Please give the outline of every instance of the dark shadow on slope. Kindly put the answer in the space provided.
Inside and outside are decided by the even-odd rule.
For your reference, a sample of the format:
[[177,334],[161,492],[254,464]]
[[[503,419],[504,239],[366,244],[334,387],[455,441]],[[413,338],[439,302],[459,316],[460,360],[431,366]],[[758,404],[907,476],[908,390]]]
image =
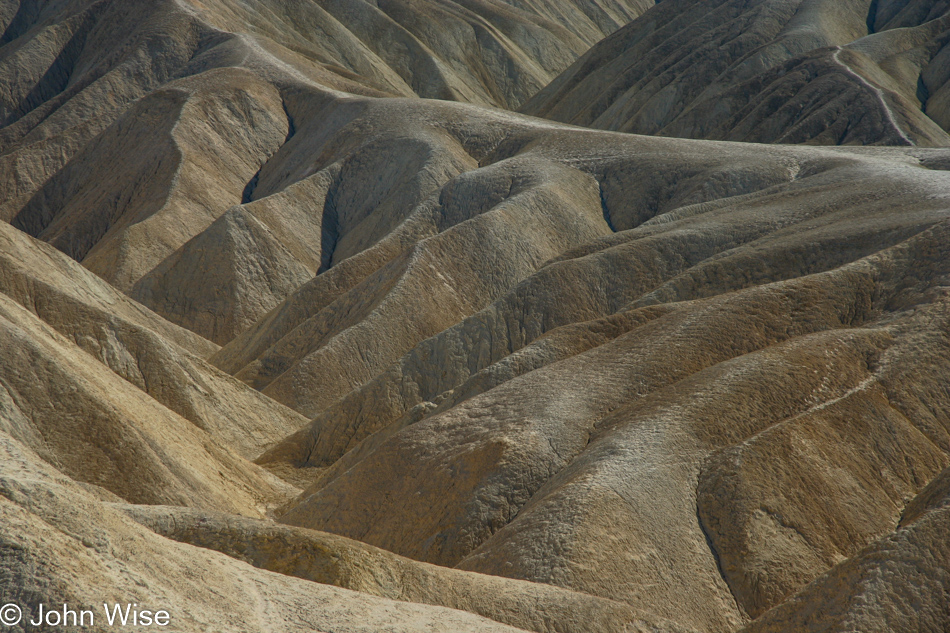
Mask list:
[[90,11],[85,16],[82,23],[67,42],[44,74],[29,93],[23,98],[18,106],[0,124],[0,128],[8,125],[28,114],[38,107],[60,94],[66,89],[73,75],[76,63],[85,45],[87,37],[92,29],[98,17],[95,11]]
[[872,0],[871,4],[869,8],[867,20],[867,28],[868,34],[872,34],[876,32],[875,27],[877,16],[879,4],[879,0]]
[[[258,171],[247,184],[242,194],[242,204],[250,203],[253,199],[253,195],[256,189],[260,179],[261,172],[273,156],[273,155],[263,163]],[[282,147],[292,139],[296,133],[296,126],[294,120],[287,107],[286,102],[282,100],[282,106],[287,120],[288,128],[287,134],[281,146]]]
[[15,40],[24,34],[38,21],[41,11],[41,7],[43,3],[38,0],[32,2],[28,0],[21,2],[18,10],[0,38],[0,47]]

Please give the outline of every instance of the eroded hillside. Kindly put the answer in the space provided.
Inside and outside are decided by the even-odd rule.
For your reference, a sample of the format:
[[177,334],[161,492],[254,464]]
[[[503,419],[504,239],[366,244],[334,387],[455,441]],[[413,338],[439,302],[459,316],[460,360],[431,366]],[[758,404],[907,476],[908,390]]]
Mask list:
[[947,4],[940,0],[667,0],[598,44],[521,108],[522,112],[600,129],[688,138],[775,143],[948,146],[950,123],[948,76],[950,17]]
[[[943,9],[939,3],[850,2],[736,2],[590,3],[134,2],[0,2],[0,191],[0,602],[24,605],[132,602],[168,610],[181,631],[535,631],[539,632],[944,631],[950,624],[947,535],[950,461],[950,153],[938,115]],[[640,13],[539,94],[594,96],[589,62],[638,55],[659,74],[665,41],[712,38],[718,19],[738,41],[718,75],[701,64],[664,85],[727,105],[740,98],[771,113],[755,128],[782,130],[755,140],[891,145],[882,147],[819,147],[673,138],[669,121],[646,136],[576,127],[484,106],[516,104],[535,81],[543,84],[599,39]],[[794,140],[768,97],[747,87],[784,67],[839,109],[823,108]],[[744,129],[725,113],[700,116],[698,96],[666,110],[672,120],[734,131]],[[516,90],[500,89],[520,63],[539,71]],[[929,88],[926,103],[897,100],[918,76]],[[472,58],[460,52],[482,29],[496,39]],[[894,79],[894,93],[869,74],[876,68]],[[650,98],[640,84],[624,101]]]

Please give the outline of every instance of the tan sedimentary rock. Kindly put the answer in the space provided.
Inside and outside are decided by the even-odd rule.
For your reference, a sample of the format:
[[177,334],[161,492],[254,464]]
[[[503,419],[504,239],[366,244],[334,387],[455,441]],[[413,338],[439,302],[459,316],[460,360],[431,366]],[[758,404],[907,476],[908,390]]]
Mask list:
[[206,504],[230,512],[259,516],[290,490],[285,484],[232,452],[209,435],[130,385],[4,295],[0,300],[4,354],[2,366],[2,430],[39,453],[49,463],[76,480],[101,487],[126,500],[143,503]]
[[522,112],[591,127],[643,134],[753,142],[869,145],[873,144],[947,146],[947,55],[945,47],[948,24],[947,7],[938,2],[891,2],[802,0],[753,2],[680,0],[659,3],[640,18],[600,42],[523,106]]
[[442,606],[467,611],[528,631],[636,631],[638,626],[657,625],[623,604],[549,586],[460,571],[413,561],[370,546],[334,535],[262,521],[181,508],[125,505],[116,507],[161,535],[182,542],[222,552],[263,569],[395,600]]
[[[441,3],[433,23],[420,17],[435,4],[338,2],[26,2],[0,4],[0,161],[5,161],[0,242],[0,542],[0,600],[168,600],[185,630],[496,630],[767,631],[947,629],[947,564],[942,541],[950,445],[950,258],[950,149],[905,146],[942,143],[944,8],[935,2],[799,1],[666,0],[599,45],[545,91],[610,121],[640,121],[664,136],[700,124],[710,137],[903,145],[899,147],[812,147],[650,137],[574,127],[481,106],[416,98],[425,95],[512,105],[530,83],[518,68],[465,58],[469,34],[488,19],[507,56],[534,40],[538,57],[555,45],[536,26],[560,42],[583,41],[649,4]],[[799,122],[771,100],[791,95],[788,106],[815,105]],[[654,83],[632,91],[613,72],[630,79],[645,68]],[[501,90],[496,78],[523,81]]]
[[948,602],[945,590],[945,579],[949,561],[945,535],[948,528],[948,513],[945,494],[922,504],[926,509],[917,519],[888,536],[873,543],[821,576],[797,594],[767,613],[743,630],[751,632],[772,632],[799,631],[822,632],[861,630],[870,632],[904,630],[935,632],[946,630]]
[[139,609],[168,610],[175,631],[262,631],[300,632],[317,630],[344,633],[379,631],[519,631],[468,613],[448,609],[393,601],[256,569],[224,555],[159,537],[120,512],[99,501],[3,432],[0,436],[0,545],[0,584],[5,599],[22,606],[26,620],[8,630],[29,631],[25,621],[36,617],[39,603],[91,609],[96,619],[88,631],[111,631],[101,604],[137,604]]
[[305,418],[263,396],[202,360],[216,349],[215,345],[188,331],[172,325],[131,300],[60,252],[4,224],[0,226],[0,294],[18,303],[90,356],[163,405],[234,449],[244,457],[253,458],[283,437],[305,424]]

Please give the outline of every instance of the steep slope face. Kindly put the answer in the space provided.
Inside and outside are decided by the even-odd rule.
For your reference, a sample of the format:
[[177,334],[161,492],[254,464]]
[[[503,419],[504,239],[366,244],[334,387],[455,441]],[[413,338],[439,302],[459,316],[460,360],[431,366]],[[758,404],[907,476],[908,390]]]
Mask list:
[[949,7],[944,0],[880,0],[872,5],[869,15],[868,27],[874,32],[914,26],[937,18],[944,14]]
[[[231,200],[239,203],[244,186],[270,152],[285,138],[288,125],[275,89],[241,70],[223,70],[220,80],[233,88],[231,105],[201,97],[201,87],[188,80],[164,91],[153,92],[171,79],[248,57],[239,40],[210,28],[172,2],[144,3],[140,9],[131,2],[22,3],[6,33],[7,43],[0,49],[6,117],[1,139],[4,185],[3,218],[36,236],[40,235],[123,290],[225,210]],[[258,135],[246,136],[239,131],[246,126],[260,127]]]
[[948,40],[948,8],[939,2],[852,2],[765,0],[750,3],[729,0],[691,1],[663,2],[599,44],[522,107],[522,112],[601,129],[670,136],[773,143],[874,144],[941,146],[950,144],[941,90],[945,82],[945,46]]
[[[280,94],[289,81],[307,81],[352,93],[435,97],[515,107],[544,85],[593,43],[639,14],[650,2],[583,4],[590,17],[571,2],[547,6],[544,15],[495,0],[461,5],[412,3],[377,6],[357,0],[339,3],[210,2],[196,5],[168,0],[156,3],[81,0],[47,3],[24,0],[11,7],[0,49],[0,217],[20,229],[49,242],[125,292],[233,206],[252,199],[261,167],[295,131]],[[235,261],[215,261],[219,274],[235,281],[214,306],[202,306],[153,280],[144,280],[135,295],[167,317],[223,344],[239,333],[320,268],[318,251],[315,265],[287,260],[283,244],[267,242],[275,221],[236,220],[233,214],[214,227],[218,238],[233,241]],[[285,258],[288,281],[251,282],[239,262],[251,243],[274,259]],[[224,316],[235,296],[247,296],[250,305]],[[292,259],[308,258],[309,248],[298,244]],[[165,280],[171,261],[153,276]],[[183,313],[201,313],[200,324]],[[299,227],[277,221],[285,232]],[[182,266],[196,263],[186,254]]]
[[750,633],[793,630],[810,632],[919,630],[924,631],[938,631],[946,628],[946,612],[949,607],[944,584],[949,556],[945,537],[949,521],[946,494],[947,471],[940,477],[944,494],[936,494],[919,505],[921,516],[901,527],[896,533],[864,549],[852,558],[836,566],[783,605],[772,610],[746,629]]
[[208,434],[176,415],[88,357],[4,295],[0,299],[0,338],[5,351],[0,377],[2,388],[2,430],[40,454],[42,458],[73,478],[103,488],[121,498],[142,503],[166,503],[176,505],[211,505],[222,510],[259,517],[285,490],[267,474],[218,445]]
[[[312,108],[294,119],[343,120],[339,128],[304,128],[261,171],[260,195],[315,178],[347,152],[361,157],[366,136],[387,147],[392,136],[413,147],[409,130],[461,146],[477,165],[434,190],[386,198],[379,216],[377,185],[390,192],[386,170],[359,195],[335,197],[335,213],[359,219],[367,233],[342,235],[365,247],[348,257],[335,250],[328,268],[212,359],[290,406],[317,415],[312,425],[265,454],[259,461],[302,482],[309,471],[318,479],[280,520],[349,536],[418,560],[555,585],[629,603],[640,613],[698,630],[732,630],[774,606],[838,561],[895,528],[904,503],[946,466],[946,401],[894,372],[912,364],[918,376],[941,374],[943,354],[921,355],[914,336],[930,339],[924,348],[945,349],[942,326],[909,317],[911,306],[931,304],[940,312],[948,177],[936,169],[947,156],[941,151],[773,149],[629,137],[546,126],[456,106],[361,100],[337,103],[330,118],[314,98],[286,99]],[[449,248],[461,229],[490,232],[482,218],[519,218],[537,190],[544,191],[544,233],[526,237],[519,225],[506,229],[528,248],[555,231],[564,199],[580,220],[587,214],[605,223],[585,244],[558,243],[562,254],[535,268],[514,269],[500,233],[472,248]],[[787,458],[789,471],[764,476],[785,445],[827,446],[831,435],[837,452],[812,459]],[[761,452],[749,473],[732,473],[716,460],[753,441]],[[842,502],[822,512],[792,484],[803,478]],[[498,295],[468,259],[512,272]],[[808,536],[787,546],[772,521],[786,521]],[[862,443],[865,437],[894,437],[882,453]],[[759,520],[760,495],[783,499]],[[832,468],[842,468],[862,484],[845,484]],[[485,307],[459,301],[482,297]],[[926,400],[930,419],[917,412]],[[378,239],[378,227],[396,227]]]
[[[53,176],[13,218],[12,225],[57,247],[123,291],[189,238],[209,225],[228,205],[240,202],[241,191],[263,162],[287,136],[288,125],[277,90],[246,72],[221,70],[213,92],[205,91],[198,82],[183,80],[143,98]],[[231,93],[223,101],[216,98],[219,88]],[[257,131],[253,136],[243,132],[245,128]]]
[[[4,327],[3,400],[4,464],[11,467],[1,474],[6,550],[18,552],[5,561],[1,588],[6,599],[56,598],[86,605],[110,593],[129,595],[130,586],[110,582],[103,574],[119,567],[129,582],[152,591],[170,581],[163,592],[184,613],[208,598],[181,585],[192,563],[214,570],[217,590],[229,585],[232,596],[253,576],[239,566],[186,552],[175,553],[159,540],[143,550],[142,531],[122,521],[94,498],[193,505],[259,517],[266,507],[284,499],[289,488],[251,464],[229,453],[231,447],[247,454],[303,423],[291,412],[213,369],[185,351],[184,347],[206,355],[216,346],[155,316],[58,251],[4,224],[0,229],[0,298]],[[558,590],[481,581],[477,576],[455,573],[457,588],[446,592],[436,572],[381,553],[367,572],[372,579],[386,564],[418,580],[395,594],[387,585],[372,593],[402,600],[453,606],[546,631],[552,617],[562,626],[586,631],[594,621],[605,631],[622,630],[634,615],[623,605]],[[262,630],[274,630],[275,612],[297,613],[299,607],[287,597],[297,595],[308,604],[307,615],[294,614],[304,629],[355,626],[346,615],[357,603],[364,623],[373,607],[380,610],[367,626],[397,628],[404,610],[406,627],[476,630],[507,630],[474,618],[439,610],[430,620],[420,608],[396,607],[337,592],[319,590],[264,576],[254,583],[267,586],[268,616],[237,610],[230,614],[233,630],[245,631],[258,620]],[[136,540],[136,558],[117,551],[76,558],[75,542],[90,543],[89,528],[98,540]],[[321,535],[333,557],[370,549]],[[66,578],[46,564],[56,556],[67,557],[82,579]],[[145,392],[169,408],[179,405],[194,415],[190,421],[211,433],[211,438],[145,396]],[[184,627],[203,627],[215,615],[204,611],[194,622],[188,613]],[[44,461],[71,475],[87,492],[43,465]],[[346,605],[344,611],[312,609],[320,601]],[[161,570],[143,563],[151,554],[169,563]],[[500,584],[514,597],[506,602],[495,597]],[[273,530],[265,523],[250,523],[251,532]],[[282,543],[275,548],[275,556],[291,556]],[[70,499],[71,511],[65,514],[59,496]],[[350,584],[366,592],[366,580]],[[56,481],[49,487],[37,483],[50,477]],[[325,576],[309,577],[330,584]],[[181,507],[175,514],[189,516]],[[142,602],[155,600],[152,592]]]
[[4,224],[0,228],[0,293],[17,303],[124,379],[182,417],[233,448],[244,457],[254,458],[264,449],[304,424],[305,419],[210,366],[203,359],[215,350],[216,346],[190,332],[174,326],[132,301],[61,253]]
[[288,3],[263,0],[239,4],[218,1],[201,3],[202,16],[225,30],[248,30],[274,41],[317,62],[343,68],[370,77],[384,73],[385,81],[404,95],[407,88],[418,96],[514,108],[524,102],[597,41],[630,21],[655,3],[649,0],[601,0],[590,2],[570,0],[542,3],[484,0],[452,2],[333,0]]
[[[90,137],[70,136],[69,149],[5,204],[15,225],[0,227],[0,553],[0,593],[26,602],[168,599],[182,631],[313,630],[610,630],[727,633],[743,630],[947,628],[948,564],[941,545],[916,571],[913,562],[940,532],[950,460],[950,257],[950,150],[930,148],[819,148],[654,138],[570,127],[473,105],[340,92],[355,82],[314,63],[306,46],[266,42],[262,30],[283,31],[281,13],[261,11],[242,27],[242,3],[154,4],[147,28],[164,35],[176,24],[202,41],[175,75],[155,80],[131,105],[109,102],[101,128]],[[919,51],[888,58],[887,37],[929,42],[941,22],[919,23],[938,3],[876,4],[886,25],[911,19],[913,28],[847,41],[868,30],[865,3],[723,3],[722,24],[745,20],[750,39],[800,47],[844,41],[836,60],[859,67],[859,52],[890,73],[912,75]],[[135,2],[4,6],[11,55],[79,7],[134,11]],[[12,157],[52,128],[17,126],[29,113],[7,126]],[[71,98],[48,114],[86,120]],[[86,267],[17,228],[26,228],[82,259]],[[193,332],[165,321],[119,291],[126,291]],[[301,12],[317,4],[281,4]]]
[[[487,304],[560,252],[610,232],[600,204],[597,182],[590,175],[547,160],[527,157],[512,159],[449,179],[453,172],[438,176],[446,185],[440,189],[431,185],[421,191],[388,190],[388,182],[403,183],[401,179],[379,181],[384,198],[362,186],[365,171],[345,169],[336,200],[339,225],[354,227],[339,237],[333,257],[345,260],[348,250],[362,260],[375,259],[377,267],[333,299],[329,305],[308,302],[308,312],[296,315],[292,329],[235,375],[280,401],[313,415],[399,358],[420,341],[448,327]],[[472,168],[477,164],[461,145],[479,142],[473,134],[479,123],[464,124],[453,135],[435,135],[407,103],[374,110],[352,123],[355,129],[369,124],[363,136],[399,138],[409,126],[449,148],[440,152],[424,150],[443,164],[460,153]],[[356,150],[346,162],[357,166],[370,151],[384,161],[378,147],[391,143],[394,152],[404,141],[376,143]],[[320,391],[298,389],[319,373],[324,375]],[[310,154],[311,149],[303,140],[294,148],[288,148],[287,160],[293,160],[296,153]],[[212,361],[223,367],[226,356],[239,348],[237,343]],[[353,131],[344,128],[339,137],[358,144]],[[377,341],[370,350],[365,348],[366,336]],[[337,371],[323,373],[327,366],[336,366]],[[497,262],[499,266],[484,266],[486,261]],[[270,341],[277,333],[272,331],[265,338]],[[390,116],[397,128],[389,129]],[[385,236],[390,224],[395,230]]]
[[294,490],[247,460],[302,424],[304,419],[211,367],[183,347],[208,353],[214,346],[150,313],[62,254],[6,225],[0,228],[0,316],[4,353],[0,368],[0,417],[3,431],[76,480],[131,501],[210,507],[258,517]]
[[169,611],[171,626],[180,631],[276,632],[301,633],[317,630],[343,633],[449,631],[463,630],[484,633],[514,633],[520,630],[452,609],[392,601],[260,570],[218,553],[163,539],[88,493],[5,434],[0,431],[0,520],[5,528],[0,533],[0,585],[5,599],[24,606],[22,622],[7,629],[19,632],[33,629],[25,623],[38,617],[38,604],[58,603],[93,610],[94,624],[85,629],[98,632],[111,630],[100,605],[136,603],[142,609]]
[[370,546],[334,535],[262,521],[181,508],[117,505],[116,507],[162,536],[224,553],[260,568],[325,584],[338,586],[389,599],[460,609],[529,631],[574,633],[622,631],[637,620],[636,613],[624,604],[545,585],[465,572],[416,562]]
[[[841,269],[664,309],[631,307],[632,313],[550,334],[556,341],[542,340],[481,385],[466,385],[468,398],[456,404],[454,394],[439,393],[442,366],[456,367],[450,354],[433,365],[423,350],[413,356],[439,372],[419,368],[420,383],[375,385],[319,418],[311,431],[270,456],[323,467],[350,449],[282,520],[356,537],[408,556],[465,569],[549,583],[628,602],[643,610],[700,630],[728,630],[794,591],[834,562],[896,526],[903,504],[946,465],[946,402],[921,395],[915,383],[889,376],[915,358],[916,371],[940,373],[944,355],[923,356],[915,344],[890,341],[904,325],[875,325],[919,300],[914,296],[893,299],[910,270],[930,270],[937,279],[946,275],[942,262],[910,253],[935,253],[946,232],[943,228]],[[420,411],[375,420],[365,412],[398,407],[394,386],[429,388],[446,407],[423,403]],[[738,459],[747,473],[738,481],[718,473],[718,452],[755,442],[762,457]],[[896,403],[925,397],[940,422],[935,427]],[[757,259],[778,263],[790,255],[759,247]],[[476,343],[458,364],[469,367],[486,354]],[[884,451],[865,444],[865,439],[895,437]],[[913,348],[899,357],[876,360],[892,348]],[[477,340],[505,343],[505,329]],[[896,394],[882,398],[878,383],[887,381]],[[789,444],[805,452],[776,458]],[[940,342],[945,334],[939,325],[926,336]],[[787,531],[806,535],[786,546]],[[688,298],[693,284],[686,283],[677,298]],[[746,597],[746,581],[761,593]],[[804,478],[815,482],[804,490],[797,485]],[[499,323],[518,318],[505,312]],[[726,542],[749,533],[743,543]]]

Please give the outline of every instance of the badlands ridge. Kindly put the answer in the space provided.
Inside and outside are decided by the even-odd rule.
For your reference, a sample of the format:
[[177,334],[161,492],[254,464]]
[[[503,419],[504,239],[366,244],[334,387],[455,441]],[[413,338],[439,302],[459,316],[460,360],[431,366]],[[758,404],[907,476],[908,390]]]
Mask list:
[[29,619],[40,605],[130,602],[169,612],[177,631],[480,631],[705,633],[947,631],[950,624],[950,5],[941,0],[69,0],[0,0],[0,602],[22,605]]

